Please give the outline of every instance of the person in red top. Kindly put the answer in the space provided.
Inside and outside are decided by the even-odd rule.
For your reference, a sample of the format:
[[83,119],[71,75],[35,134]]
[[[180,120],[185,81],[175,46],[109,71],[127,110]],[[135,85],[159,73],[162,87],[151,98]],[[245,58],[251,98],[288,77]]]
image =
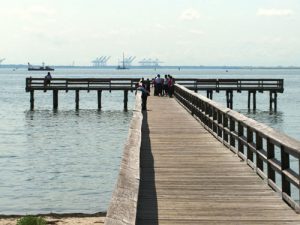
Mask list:
[[172,97],[174,93],[175,78],[174,78],[170,75],[168,75],[169,80],[168,85],[169,89],[168,90],[169,97]]

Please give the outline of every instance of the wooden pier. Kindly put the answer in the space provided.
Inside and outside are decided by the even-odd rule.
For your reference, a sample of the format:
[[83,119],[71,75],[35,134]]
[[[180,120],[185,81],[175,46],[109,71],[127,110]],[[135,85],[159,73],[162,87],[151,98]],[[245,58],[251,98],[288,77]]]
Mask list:
[[[53,78],[49,85],[45,85],[44,78],[34,78],[30,77],[26,79],[26,92],[30,92],[30,109],[34,110],[34,91],[53,91],[53,108],[58,109],[58,95],[59,91],[75,91],[75,108],[79,110],[80,91],[97,91],[98,109],[101,109],[101,101],[102,91],[124,91],[124,109],[127,110],[128,95],[128,91],[133,91],[136,89],[135,85],[139,80],[139,78]],[[267,91],[270,95],[270,110],[277,111],[277,93],[282,93],[284,90],[283,83],[283,79],[207,79],[185,78],[177,78],[176,82],[195,92],[202,91],[206,91],[208,98],[213,99],[213,92],[226,92],[226,104],[228,108],[233,108],[233,93],[235,92],[240,93],[244,91],[248,91],[248,109],[251,109],[251,95],[253,100],[252,101],[253,109],[256,110],[256,93],[259,92],[261,93]]]
[[30,77],[26,79],[26,92],[30,92],[30,109],[33,110],[34,108],[34,91],[53,91],[53,108],[56,109],[58,108],[58,95],[59,91],[64,91],[66,92],[71,91],[75,91],[75,108],[79,110],[79,103],[80,99],[79,95],[80,91],[86,91],[88,92],[93,91],[97,91],[97,97],[98,109],[101,109],[102,105],[102,91],[124,91],[124,101],[123,99],[124,106],[124,110],[127,110],[128,96],[128,92],[136,90],[136,83],[140,80],[137,78],[52,78],[49,85],[45,85],[45,81],[44,78],[34,78]]
[[[269,127],[222,106],[179,85],[175,85],[175,98],[151,96],[148,100],[148,110],[141,113],[144,118],[135,119],[131,127],[139,127],[142,119],[142,128],[131,135],[124,151],[123,160],[132,161],[126,173],[121,171],[107,215],[106,225],[159,225],[179,225],[221,224],[227,225],[246,224],[271,225],[300,224],[299,205],[298,199],[293,199],[291,190],[293,185],[299,192],[300,184],[299,167],[292,168],[290,162],[292,158],[299,163],[300,153],[300,142],[276,131]],[[140,148],[131,144],[136,135],[137,139],[141,138]],[[121,168],[129,164],[121,162]],[[134,113],[141,112],[139,107]],[[130,145],[131,153],[127,153]],[[135,172],[140,169],[140,173]]]
[[270,93],[270,110],[277,111],[277,93],[283,93],[284,89],[284,79],[190,79],[176,79],[178,84],[180,84],[191,90],[196,92],[201,91],[206,91],[207,98],[213,99],[213,94],[214,92],[218,93],[224,91],[226,94],[226,104],[228,108],[233,109],[233,92],[242,93],[240,92],[247,91],[248,93],[248,109],[252,108],[251,107],[251,95],[252,97],[252,107],[254,111],[256,108],[256,92],[262,93],[266,91]]

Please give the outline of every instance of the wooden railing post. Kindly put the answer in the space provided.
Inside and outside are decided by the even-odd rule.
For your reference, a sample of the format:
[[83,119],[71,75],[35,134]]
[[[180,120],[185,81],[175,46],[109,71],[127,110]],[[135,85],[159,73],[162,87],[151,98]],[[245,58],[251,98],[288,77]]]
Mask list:
[[274,148],[274,144],[270,142],[270,141],[269,137],[267,140],[267,154],[268,164],[267,162],[268,168],[268,179],[269,179],[274,182],[275,182],[275,172],[271,165],[270,161],[272,158],[273,160],[275,155]]
[[247,151],[247,159],[248,159],[253,163],[254,163],[253,160],[253,151],[251,149],[250,144],[254,143],[253,142],[253,130],[252,132],[251,127],[247,127],[247,144],[248,142]]
[[218,112],[214,109],[216,108],[212,108],[212,128],[213,132],[217,134],[218,125],[214,122],[217,122],[218,120]]
[[286,176],[283,172],[286,170],[290,168],[290,162],[289,155],[288,153],[284,151],[284,147],[282,145],[281,150],[281,167],[282,173],[281,171],[282,179],[281,178],[282,182],[281,188],[283,193],[286,193],[289,197],[291,194],[291,189],[290,184]]
[[221,125],[223,125],[224,115],[223,113],[218,110],[217,112],[218,116],[217,120],[218,122],[218,128],[217,126],[218,132],[218,136],[221,138],[223,138],[224,128],[221,128]]
[[[228,118],[225,113],[224,115],[223,113],[223,128],[226,129],[224,128],[229,128],[228,123]],[[228,136],[229,136],[227,132],[224,131],[223,136],[224,139],[227,144],[229,141]]]
[[231,131],[230,136],[230,146],[234,147],[235,149],[235,139],[232,133],[233,132],[235,131],[235,120],[232,118],[230,118],[230,125],[229,129],[230,127],[230,133]]
[[240,152],[244,154],[244,146],[241,140],[241,138],[242,138],[244,134],[243,132],[244,130],[243,131],[243,126],[240,121],[239,123],[238,121],[238,138],[239,136],[238,143],[238,152]]
[[256,132],[256,152],[257,150],[256,155],[256,165],[257,169],[258,169],[263,172],[263,160],[261,159],[259,154],[258,151],[262,150],[262,139],[258,132]]

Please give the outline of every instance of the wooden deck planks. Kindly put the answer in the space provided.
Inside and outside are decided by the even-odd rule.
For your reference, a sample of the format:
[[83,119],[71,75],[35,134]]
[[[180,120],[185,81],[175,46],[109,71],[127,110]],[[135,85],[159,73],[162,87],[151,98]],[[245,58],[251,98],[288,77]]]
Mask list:
[[300,215],[297,214],[273,191],[239,158],[219,142],[209,133],[174,99],[162,97],[149,97],[148,102],[148,111],[144,113],[144,119],[142,129],[141,165],[141,176],[137,216],[137,225],[151,225],[160,224],[165,225],[170,224],[174,225],[181,224],[191,225],[198,224],[222,224],[226,225],[233,224],[300,224]]

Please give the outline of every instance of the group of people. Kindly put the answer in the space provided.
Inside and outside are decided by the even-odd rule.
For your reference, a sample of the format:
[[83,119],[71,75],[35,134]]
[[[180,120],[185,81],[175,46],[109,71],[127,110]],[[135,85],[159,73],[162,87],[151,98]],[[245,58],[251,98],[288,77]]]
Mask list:
[[150,81],[149,79],[146,80],[145,81],[143,77],[137,85],[137,90],[141,91],[142,93],[141,97],[142,99],[142,110],[146,110],[147,100],[148,96],[150,96],[151,89],[150,86],[154,87],[154,96],[167,96],[172,97],[174,92],[175,78],[173,78],[170,74],[166,74],[164,78],[161,78],[159,73],[157,76]]
[[172,97],[174,92],[175,78],[174,78],[169,74],[164,76],[164,78],[161,78],[159,73],[152,81],[152,83],[154,87],[154,96],[167,96]]

